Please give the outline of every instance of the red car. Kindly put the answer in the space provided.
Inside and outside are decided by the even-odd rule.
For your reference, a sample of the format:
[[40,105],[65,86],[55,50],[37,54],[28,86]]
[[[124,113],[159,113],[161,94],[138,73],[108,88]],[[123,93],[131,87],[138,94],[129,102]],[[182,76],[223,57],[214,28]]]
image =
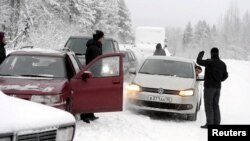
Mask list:
[[99,56],[88,65],[81,69],[81,65],[74,54],[70,52],[56,51],[48,51],[34,50],[32,51],[17,51],[9,54],[5,61],[0,65],[0,89],[8,95],[48,105],[69,111],[74,114],[81,113],[98,112],[121,111],[122,109],[123,95],[123,70],[122,54],[110,54]]

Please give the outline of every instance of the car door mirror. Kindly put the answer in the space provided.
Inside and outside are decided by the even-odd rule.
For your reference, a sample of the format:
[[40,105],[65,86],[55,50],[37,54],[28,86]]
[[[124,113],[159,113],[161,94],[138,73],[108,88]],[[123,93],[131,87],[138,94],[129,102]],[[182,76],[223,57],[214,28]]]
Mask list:
[[89,79],[93,77],[91,72],[89,71],[85,71],[82,75],[82,80],[87,81],[87,79]]
[[130,74],[136,74],[136,69],[134,68],[130,68],[129,71]]

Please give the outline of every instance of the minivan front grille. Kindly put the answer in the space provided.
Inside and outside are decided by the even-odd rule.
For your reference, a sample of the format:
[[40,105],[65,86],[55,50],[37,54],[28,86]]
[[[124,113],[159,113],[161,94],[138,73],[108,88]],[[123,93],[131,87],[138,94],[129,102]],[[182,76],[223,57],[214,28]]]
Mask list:
[[46,131],[34,133],[32,133],[20,135],[17,136],[17,141],[56,141],[57,130],[49,130],[51,131]]
[[[142,91],[145,92],[158,93],[159,93],[159,89],[155,88],[142,87]],[[164,90],[162,94],[178,95],[179,93],[179,91],[173,90],[164,89]]]

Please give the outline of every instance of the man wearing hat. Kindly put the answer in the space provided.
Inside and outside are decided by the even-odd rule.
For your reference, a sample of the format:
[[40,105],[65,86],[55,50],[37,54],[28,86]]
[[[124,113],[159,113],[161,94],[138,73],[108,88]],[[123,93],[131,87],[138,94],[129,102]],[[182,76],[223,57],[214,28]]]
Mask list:
[[201,128],[207,128],[209,124],[210,125],[219,125],[221,121],[219,102],[221,86],[221,82],[227,79],[228,77],[227,67],[225,63],[219,58],[219,49],[215,47],[211,49],[211,59],[202,60],[204,59],[202,59],[204,55],[205,52],[203,51],[200,52],[197,58],[197,63],[200,65],[205,67],[204,89],[204,99],[206,118],[206,123],[203,127],[202,125]]
[[96,58],[97,56],[102,55],[102,45],[104,38],[104,33],[101,31],[97,30],[95,34],[93,34],[93,39],[88,40],[87,45],[86,43],[87,49],[85,54],[87,55],[85,57],[86,61],[86,65]]
[[[85,55],[86,62],[86,66],[88,64],[97,57],[101,55],[102,55],[102,46],[104,38],[104,33],[102,31],[98,30],[97,29],[95,34],[93,34],[93,39],[88,40],[87,45],[86,43],[87,49]],[[89,124],[91,120],[92,121],[97,119],[99,118],[95,116],[94,113],[83,113],[85,114],[81,114],[80,119]],[[94,68],[96,69],[92,71],[93,75],[100,73],[100,70],[98,68]]]
[[5,35],[4,32],[0,32],[0,64],[5,60],[6,56],[6,51],[4,47],[6,43],[5,39]]

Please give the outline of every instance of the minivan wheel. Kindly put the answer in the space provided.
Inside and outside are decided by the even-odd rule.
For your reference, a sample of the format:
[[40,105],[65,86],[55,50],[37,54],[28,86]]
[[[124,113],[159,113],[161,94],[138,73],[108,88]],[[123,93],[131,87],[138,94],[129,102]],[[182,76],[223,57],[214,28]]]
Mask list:
[[196,121],[197,119],[198,107],[198,105],[194,114],[187,114],[187,120],[192,121]]

